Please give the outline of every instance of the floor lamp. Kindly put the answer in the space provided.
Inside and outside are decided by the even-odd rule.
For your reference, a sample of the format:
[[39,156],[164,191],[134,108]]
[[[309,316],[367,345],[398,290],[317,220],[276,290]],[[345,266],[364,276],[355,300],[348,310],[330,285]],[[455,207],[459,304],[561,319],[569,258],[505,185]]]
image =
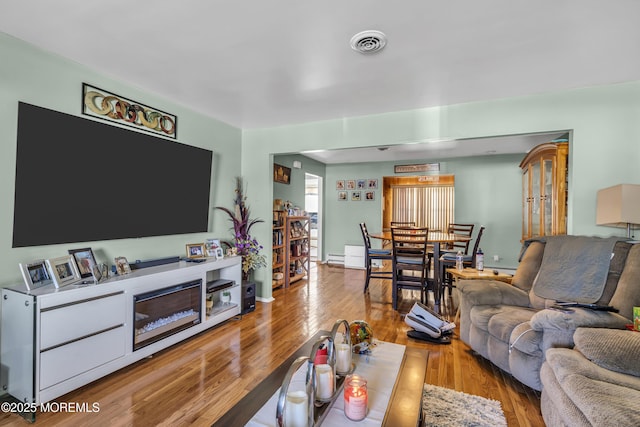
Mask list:
[[596,224],[606,226],[627,228],[627,238],[631,238],[631,225],[640,224],[640,185],[630,184],[620,184],[615,186],[610,187],[599,190],[597,194],[597,201]]

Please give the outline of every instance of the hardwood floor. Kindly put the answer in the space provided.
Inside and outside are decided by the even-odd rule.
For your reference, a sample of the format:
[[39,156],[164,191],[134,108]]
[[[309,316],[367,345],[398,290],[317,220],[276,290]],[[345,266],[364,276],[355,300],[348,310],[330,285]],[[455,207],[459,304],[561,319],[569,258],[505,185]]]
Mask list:
[[[38,413],[36,425],[57,426],[95,426],[210,425],[223,414],[319,329],[330,329],[337,318],[343,318],[349,321],[363,319],[372,326],[376,339],[429,349],[429,358],[425,382],[498,400],[502,403],[509,426],[544,426],[540,411],[539,393],[522,385],[473,352],[454,335],[451,345],[436,345],[409,339],[405,334],[410,328],[404,323],[402,315],[391,308],[391,293],[388,281],[373,280],[368,293],[363,295],[364,271],[322,265],[314,268],[309,283],[301,281],[289,288],[274,290],[275,301],[269,304],[258,303],[255,311],[199,335],[57,399],[57,403],[99,404],[99,412],[88,413],[63,411]],[[1,414],[0,426],[23,426],[27,423],[16,414]],[[399,312],[408,312],[413,302],[411,292],[404,291],[405,300],[401,303]],[[453,318],[454,308],[449,300],[444,315]]]

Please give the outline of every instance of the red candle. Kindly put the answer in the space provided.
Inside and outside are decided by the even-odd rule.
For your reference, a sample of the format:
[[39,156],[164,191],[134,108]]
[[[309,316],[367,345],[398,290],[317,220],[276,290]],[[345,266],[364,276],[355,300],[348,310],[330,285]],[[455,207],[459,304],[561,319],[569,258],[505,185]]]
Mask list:
[[358,375],[350,375],[345,379],[344,396],[344,408],[345,414],[350,420],[359,421],[366,417],[368,409],[368,398],[367,383],[366,379]]

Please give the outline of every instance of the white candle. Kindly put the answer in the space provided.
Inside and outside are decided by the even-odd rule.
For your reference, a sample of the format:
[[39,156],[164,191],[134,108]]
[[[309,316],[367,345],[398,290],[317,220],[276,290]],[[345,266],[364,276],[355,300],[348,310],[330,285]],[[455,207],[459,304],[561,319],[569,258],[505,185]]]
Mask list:
[[351,350],[350,345],[344,343],[336,344],[337,359],[336,360],[336,371],[339,373],[347,373],[351,368]]
[[306,392],[302,391],[291,391],[287,393],[285,404],[285,427],[308,427],[308,397]]
[[334,382],[334,376],[331,365],[326,364],[321,364],[316,366],[316,397],[320,399],[329,399],[333,396],[335,383]]

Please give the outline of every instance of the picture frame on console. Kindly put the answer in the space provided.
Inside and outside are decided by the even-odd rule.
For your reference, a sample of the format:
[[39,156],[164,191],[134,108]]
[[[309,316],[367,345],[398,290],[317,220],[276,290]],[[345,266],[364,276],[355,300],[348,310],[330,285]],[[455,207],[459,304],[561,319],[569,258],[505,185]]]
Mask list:
[[72,254],[60,257],[46,260],[47,267],[48,267],[56,287],[57,288],[79,281],[81,278],[77,267],[73,259]]
[[93,272],[94,268],[97,264],[95,257],[91,248],[82,248],[80,249],[72,249],[68,250],[68,254],[72,255],[75,262],[81,278],[86,278],[91,277],[95,275]]
[[187,244],[186,247],[187,258],[193,259],[194,258],[201,258],[205,257],[205,247],[204,243],[198,243],[194,244]]
[[205,247],[206,251],[205,252],[207,257],[214,257],[218,258],[217,255],[217,249],[220,248],[221,250],[221,244],[219,239],[207,239],[205,243]]
[[114,259],[116,267],[116,271],[118,275],[123,275],[131,273],[131,268],[126,257],[115,257]]
[[19,265],[27,290],[33,290],[45,286],[53,284],[53,281],[47,267],[45,260],[39,260],[29,263],[20,263]]

